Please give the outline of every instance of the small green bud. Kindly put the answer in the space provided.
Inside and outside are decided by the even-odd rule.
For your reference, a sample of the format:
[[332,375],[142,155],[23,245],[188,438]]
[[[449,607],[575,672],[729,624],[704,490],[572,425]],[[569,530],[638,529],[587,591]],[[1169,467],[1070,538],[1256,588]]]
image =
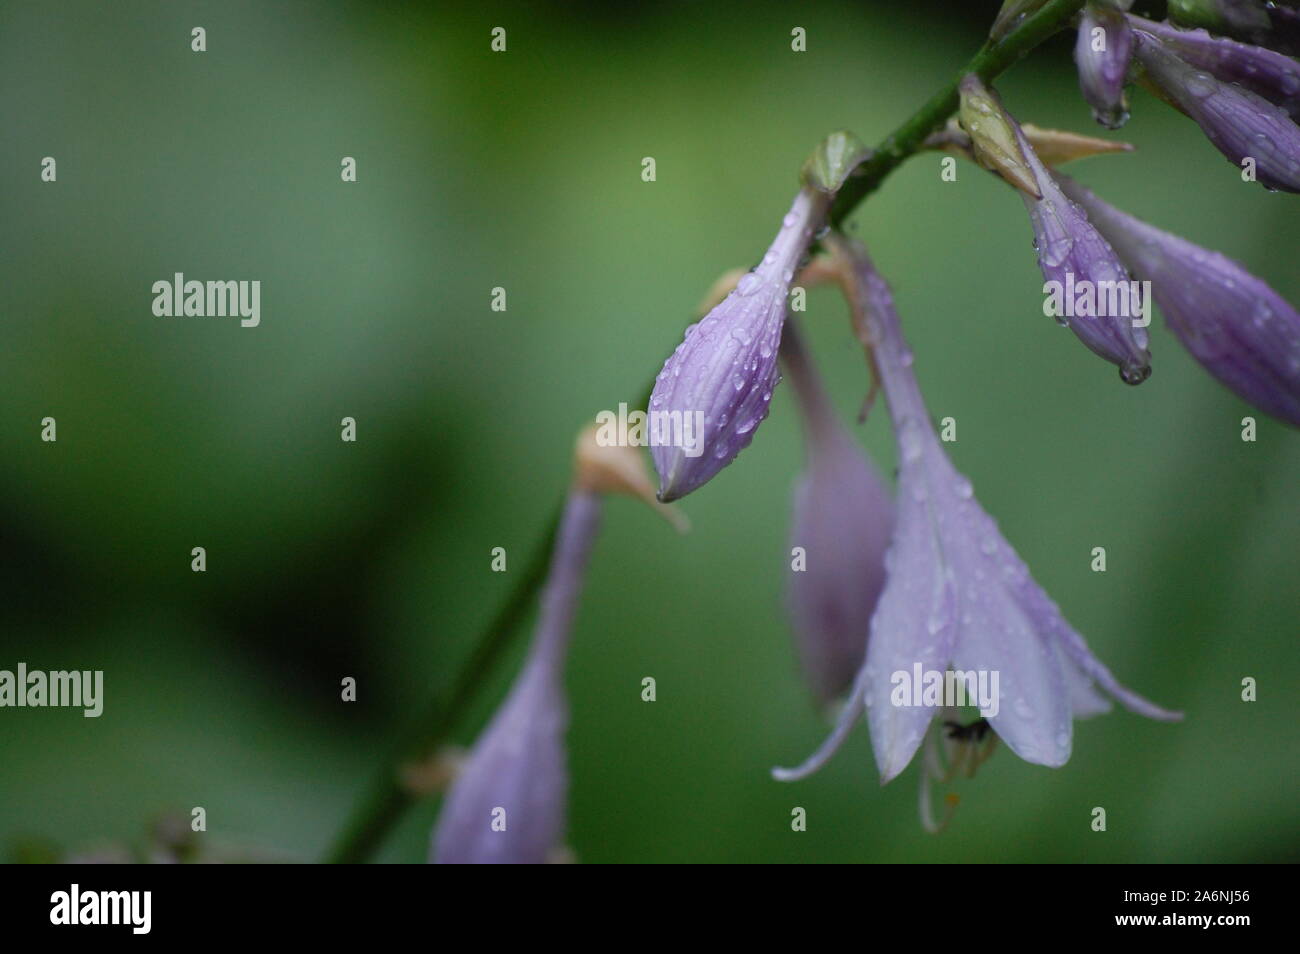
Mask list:
[[960,105],[958,117],[961,126],[970,137],[975,160],[984,168],[994,172],[1023,192],[1037,199],[1042,197],[1035,177],[1024,155],[1011,120],[1002,107],[996,95],[986,87],[975,74],[968,74],[960,84]]
[[851,132],[841,130],[832,133],[823,140],[805,162],[801,174],[803,184],[826,194],[835,194],[856,167],[870,156],[870,150]]

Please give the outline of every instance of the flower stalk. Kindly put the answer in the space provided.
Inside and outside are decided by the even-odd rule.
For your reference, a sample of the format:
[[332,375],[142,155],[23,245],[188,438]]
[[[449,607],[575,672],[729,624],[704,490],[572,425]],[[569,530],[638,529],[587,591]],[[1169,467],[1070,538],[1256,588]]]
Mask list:
[[[324,859],[334,863],[363,863],[375,853],[418,796],[402,785],[402,767],[413,759],[427,758],[441,747],[467,711],[486,675],[493,670],[514,640],[546,576],[547,564],[559,523],[563,501],[559,501],[524,570],[476,642],[474,651],[451,687],[434,698],[428,713],[410,728],[382,766],[375,781],[356,806]],[[1049,0],[997,40],[989,40],[939,91],[880,142],[867,159],[857,166],[838,192],[829,214],[830,224],[839,225],[907,159],[925,148],[927,139],[942,128],[958,108],[958,83],[971,72],[988,82],[1002,74],[1032,50],[1068,25],[1071,18],[1081,10],[1086,0]],[[648,405],[650,385],[640,406]]]

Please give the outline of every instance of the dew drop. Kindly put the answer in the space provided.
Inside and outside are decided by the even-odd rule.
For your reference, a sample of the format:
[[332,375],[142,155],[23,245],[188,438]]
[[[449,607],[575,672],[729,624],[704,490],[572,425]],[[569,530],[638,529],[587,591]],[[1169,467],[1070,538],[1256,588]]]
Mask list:
[[1123,382],[1131,386],[1135,386],[1142,383],[1150,377],[1151,369],[1150,365],[1126,364],[1120,368],[1120,375]]
[[901,422],[898,437],[902,457],[906,461],[911,462],[920,458],[923,449],[922,442],[922,433],[919,424],[912,418],[906,418]]
[[1204,99],[1212,95],[1216,88],[1214,80],[1208,73],[1197,71],[1188,78],[1185,85],[1187,92],[1199,99]]

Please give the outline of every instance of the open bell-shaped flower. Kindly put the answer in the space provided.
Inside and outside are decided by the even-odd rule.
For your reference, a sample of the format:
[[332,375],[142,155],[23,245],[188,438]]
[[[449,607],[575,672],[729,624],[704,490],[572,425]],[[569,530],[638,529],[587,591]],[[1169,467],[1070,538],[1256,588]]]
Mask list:
[[1093,2],[1086,6],[1081,17],[1076,39],[1075,56],[1081,91],[1086,102],[1092,107],[1094,118],[1102,125],[1110,129],[1120,128],[1129,117],[1125,92],[1128,71],[1132,55],[1133,39],[1131,30],[1123,11],[1109,4]]
[[974,498],[971,483],[953,468],[933,427],[912,369],[912,354],[902,336],[890,290],[861,248],[836,237],[830,242],[855,260],[856,289],[851,297],[855,320],[866,326],[898,444],[899,464],[895,530],[886,562],[887,580],[871,622],[866,659],[837,725],[822,747],[799,768],[774,770],[775,777],[788,781],[809,775],[831,757],[865,710],[882,783],[894,778],[911,762],[933,718],[952,700],[921,694],[911,675],[954,674],[963,685],[981,685],[977,704],[997,735],[1023,760],[1054,767],[1066,763],[1071,751],[1073,720],[1105,709],[1098,687],[1135,712],[1157,719],[1176,719],[1178,715],[1158,708],[1119,684],[1033,579],[1024,564]]
[[884,553],[891,535],[893,507],[890,495],[874,465],[835,414],[793,318],[787,322],[780,353],[799,408],[807,451],[807,464],[795,488],[790,544],[792,557],[786,594],[787,606],[805,676],[816,698],[825,704],[847,691],[864,658],[871,617],[884,582]]
[[1136,54],[1148,79],[1165,99],[1196,122],[1211,142],[1224,156],[1243,169],[1253,170],[1255,178],[1267,188],[1300,193],[1300,128],[1284,108],[1241,86],[1224,80],[1185,61],[1154,34],[1135,28]]
[[1136,276],[1151,283],[1152,294],[1172,331],[1193,355],[1213,376],[1249,403],[1293,425],[1300,426],[1300,313],[1274,290],[1231,259],[1156,228],[1104,202],[1077,182],[1057,173],[1062,188],[1085,209],[1091,222],[1104,234]]

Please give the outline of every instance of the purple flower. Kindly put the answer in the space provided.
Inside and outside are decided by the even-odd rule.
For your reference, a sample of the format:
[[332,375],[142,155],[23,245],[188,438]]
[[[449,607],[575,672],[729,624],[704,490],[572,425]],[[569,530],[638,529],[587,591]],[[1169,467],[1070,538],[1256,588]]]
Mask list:
[[1016,135],[1042,197],[1038,199],[1021,192],[1031,220],[1038,259],[1050,308],[1059,323],[1067,325],[1092,352],[1118,366],[1122,380],[1134,386],[1146,380],[1151,372],[1146,325],[1150,320],[1133,294],[1126,268],[1116,253],[1077,206],[1066,197],[1016,125]]
[[883,558],[892,528],[893,504],[880,476],[854,439],[836,417],[795,324],[788,321],[780,351],[800,409],[807,448],[807,466],[795,489],[790,548],[800,548],[804,566],[792,561],[787,590],[787,605],[805,675],[817,699],[825,704],[848,690],[863,661],[871,617],[884,582]]
[[778,353],[790,285],[800,261],[829,206],[830,195],[808,186],[800,191],[761,264],[741,279],[733,292],[688,331],[659,374],[649,403],[652,454],[660,479],[659,496],[664,502],[675,500],[700,487],[734,459],[752,440],[755,430],[768,414],[772,393],[779,380]]
[[1300,426],[1300,314],[1268,285],[1230,259],[1155,228],[1111,206],[1074,181],[1058,173],[1058,178],[1065,191],[1085,208],[1091,221],[1108,239],[1138,277],[1151,283],[1152,293],[1173,333],[1207,370],[1247,402],[1293,425]]
[[560,846],[564,831],[567,778],[564,738],[568,717],[563,687],[563,668],[572,621],[589,553],[600,523],[600,499],[593,493],[577,490],[570,494],[558,533],[547,584],[541,599],[541,613],[529,655],[509,694],[476,743],[446,797],[433,838],[432,861],[439,863],[545,863]]
[[1102,702],[1094,687],[1100,687],[1133,711],[1157,719],[1177,719],[1179,715],[1158,708],[1120,685],[1063,617],[974,498],[971,483],[953,468],[934,430],[912,370],[912,355],[903,338],[889,288],[859,247],[854,247],[854,306],[869,331],[875,360],[897,439],[899,458],[896,528],[886,560],[887,580],[871,623],[866,660],[835,729],[819,750],[798,769],[773,771],[783,781],[804,777],[826,763],[865,710],[882,783],[893,779],[908,765],[945,701],[897,694],[913,673],[985,675],[993,693],[980,701],[981,711],[1001,739],[1023,760],[1050,766],[1064,765],[1071,752],[1072,719],[1099,712]]
[[1195,121],[1219,151],[1239,167],[1250,168],[1244,161],[1253,160],[1256,179],[1268,188],[1300,193],[1300,129],[1283,108],[1240,86],[1222,80],[1184,61],[1153,34],[1135,29],[1137,44],[1136,54],[1148,77],[1171,103]]
[[1184,31],[1168,24],[1135,17],[1128,18],[1135,27],[1157,38],[1167,48],[1192,67],[1208,72],[1221,81],[1239,85],[1287,111],[1293,120],[1300,120],[1300,62],[1268,49],[1213,35],[1202,29]]
[[1132,34],[1124,14],[1113,6],[1091,3],[1085,7],[1078,29],[1075,53],[1081,91],[1085,100],[1092,108],[1096,121],[1110,129],[1120,128],[1129,118],[1125,90],[1133,43]]

